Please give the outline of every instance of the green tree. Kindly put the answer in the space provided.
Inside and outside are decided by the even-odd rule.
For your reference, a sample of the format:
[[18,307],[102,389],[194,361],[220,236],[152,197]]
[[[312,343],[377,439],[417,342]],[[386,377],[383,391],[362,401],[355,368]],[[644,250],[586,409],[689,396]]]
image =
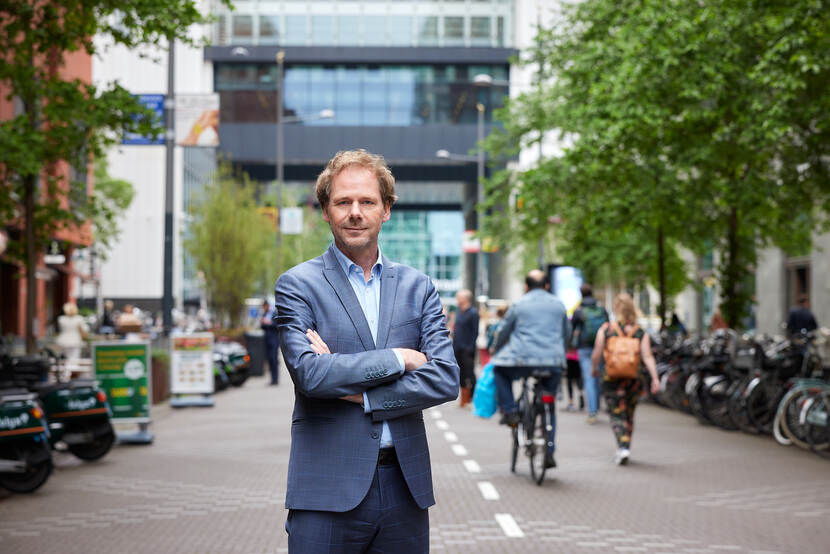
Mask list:
[[76,199],[85,196],[85,179],[61,179],[57,169],[59,162],[66,162],[73,168],[86,168],[90,161],[103,155],[106,146],[118,140],[122,131],[133,131],[145,134],[160,130],[150,111],[141,107],[128,91],[116,83],[101,87],[66,77],[62,71],[68,54],[79,51],[94,55],[99,53],[99,45],[108,42],[133,48],[145,45],[162,45],[173,39],[192,43],[186,32],[191,25],[207,21],[196,9],[194,0],[92,0],[81,2],[65,0],[8,0],[0,3],[0,79],[7,101],[14,101],[19,108],[15,116],[0,123],[0,150],[4,154],[0,169],[0,219],[3,223],[20,225],[24,228],[23,239],[10,241],[8,255],[25,263],[27,284],[26,333],[27,350],[32,351],[35,346],[33,328],[36,293],[35,266],[38,252],[56,229],[80,224],[88,214],[71,202],[62,202],[63,198]]
[[245,175],[234,175],[230,164],[222,163],[219,167],[215,177],[193,201],[190,212],[191,220],[182,245],[193,258],[197,268],[204,274],[207,295],[211,306],[221,324],[236,327],[246,298],[260,292],[265,276],[272,265],[275,235],[273,224],[259,209],[256,202],[256,185]]
[[133,185],[128,181],[111,177],[108,172],[108,162],[104,157],[96,159],[94,173],[95,178],[93,194],[89,197],[90,209],[89,209],[93,230],[95,254],[103,260],[107,259],[108,255],[121,231],[119,221],[132,202],[135,192]]
[[[564,138],[565,155],[524,174],[490,182],[494,202],[516,192],[528,200],[530,215],[517,219],[526,234],[542,224],[550,210],[563,214],[562,234],[568,239],[564,251],[584,250],[584,262],[607,260],[623,277],[655,275],[665,307],[678,244],[700,253],[708,239],[724,253],[718,271],[724,298],[721,308],[728,322],[736,325],[752,292],[745,286],[758,247],[773,243],[788,249],[803,248],[816,227],[827,226],[828,188],[827,147],[830,58],[828,2],[805,0],[789,2],[713,2],[588,0],[565,7],[558,26],[542,31],[532,58],[545,60],[550,86],[513,99],[501,114],[505,132],[489,141],[491,152],[510,151],[540,129],[555,130]],[[505,216],[498,216],[493,223],[504,225]]]

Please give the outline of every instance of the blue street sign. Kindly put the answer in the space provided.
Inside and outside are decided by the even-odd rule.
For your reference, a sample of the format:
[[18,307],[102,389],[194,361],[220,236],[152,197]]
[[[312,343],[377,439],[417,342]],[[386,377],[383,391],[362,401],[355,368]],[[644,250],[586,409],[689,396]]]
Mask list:
[[[165,95],[161,94],[143,94],[136,95],[140,103],[145,107],[154,111],[159,121],[164,122],[164,103]],[[164,144],[164,137],[163,133],[155,137],[142,136],[137,133],[126,133],[122,140],[122,144],[129,145],[160,145]]]

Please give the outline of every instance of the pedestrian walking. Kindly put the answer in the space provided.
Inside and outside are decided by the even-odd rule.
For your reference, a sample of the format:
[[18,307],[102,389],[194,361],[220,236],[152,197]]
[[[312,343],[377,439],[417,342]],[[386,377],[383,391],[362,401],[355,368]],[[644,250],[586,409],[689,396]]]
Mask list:
[[80,358],[83,342],[89,332],[89,328],[85,321],[78,313],[78,309],[76,304],[72,302],[68,302],[63,305],[64,315],[59,316],[57,320],[59,333],[55,341],[68,359],[75,359]]
[[476,342],[479,334],[479,312],[473,305],[473,293],[467,289],[457,291],[456,300],[458,307],[452,337],[453,349],[460,371],[460,406],[463,407],[472,401],[472,394],[476,384],[475,365]]
[[288,550],[296,554],[370,552],[426,553],[429,549],[428,507],[435,503],[422,410],[457,398],[459,373],[437,291],[431,279],[419,271],[390,261],[379,251],[378,236],[396,198],[393,177],[383,158],[363,150],[338,152],[317,179],[316,195],[335,242],[324,254],[288,270],[277,281],[274,293],[283,359],[296,388],[286,497]]
[[609,319],[608,314],[604,307],[600,306],[593,296],[593,290],[591,284],[583,283],[580,288],[582,298],[580,306],[574,313],[572,318],[573,334],[570,342],[577,351],[584,389],[588,407],[587,423],[592,425],[596,423],[600,396],[600,380],[592,374],[591,357],[598,331]]
[[[526,293],[508,309],[503,326],[496,338],[495,348],[496,352],[492,360],[497,391],[498,404],[504,413],[500,423],[514,426],[520,420],[512,389],[512,381],[531,375],[536,370],[549,372],[551,376],[542,379],[542,388],[555,397],[559,387],[565,362],[566,342],[569,336],[570,324],[564,304],[556,297],[549,293],[544,272],[534,268],[525,278]],[[552,410],[551,428],[544,463],[546,468],[557,467],[554,457],[556,427],[555,410]]]
[[818,328],[816,320],[809,308],[809,301],[807,295],[801,295],[798,300],[798,306],[790,310],[786,325],[786,329],[789,335],[812,331]]
[[609,410],[611,427],[618,446],[614,461],[619,465],[627,464],[630,454],[631,437],[634,429],[634,413],[641,391],[641,382],[638,375],[641,365],[645,365],[651,377],[651,393],[656,394],[659,390],[659,380],[648,334],[636,324],[637,314],[632,297],[626,293],[620,293],[615,297],[614,306],[615,320],[602,325],[597,335],[591,359],[593,376],[598,377],[601,358],[605,360],[605,373],[602,379],[603,394]]
[[572,412],[577,410],[574,400],[574,389],[576,389],[578,398],[579,410],[584,410],[585,402],[583,392],[583,383],[581,369],[578,354],[575,349],[569,349],[566,353],[566,362],[567,366],[566,377],[566,381],[568,397],[568,404],[566,407],[566,411]]
[[496,337],[504,323],[504,318],[509,307],[509,304],[505,304],[499,305],[495,312],[496,316],[496,320],[488,324],[486,332],[488,352],[492,355],[495,351],[494,346]]
[[267,300],[264,300],[262,306],[263,315],[260,324],[261,328],[264,332],[264,338],[265,358],[268,363],[270,375],[270,385],[275,386],[279,384],[279,362],[278,358],[279,342],[279,334],[276,321],[276,310],[272,308]]

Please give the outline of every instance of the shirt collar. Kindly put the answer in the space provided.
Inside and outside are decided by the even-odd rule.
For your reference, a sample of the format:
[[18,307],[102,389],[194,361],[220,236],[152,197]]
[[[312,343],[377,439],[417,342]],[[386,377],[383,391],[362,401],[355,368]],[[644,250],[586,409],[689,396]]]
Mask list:
[[[334,247],[334,252],[339,264],[344,272],[347,276],[351,275],[355,268],[361,269],[361,276],[362,274],[362,268],[361,268],[344,254],[335,244]],[[383,270],[382,254],[379,244],[378,247],[378,258],[372,268],[372,277],[380,277]]]

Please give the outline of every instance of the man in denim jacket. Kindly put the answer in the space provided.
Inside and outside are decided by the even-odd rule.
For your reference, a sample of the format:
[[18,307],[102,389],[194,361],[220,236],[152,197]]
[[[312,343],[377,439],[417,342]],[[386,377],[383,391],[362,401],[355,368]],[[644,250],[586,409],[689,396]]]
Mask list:
[[[530,375],[536,370],[548,371],[552,375],[542,380],[543,388],[553,396],[557,393],[561,380],[562,370],[566,363],[566,341],[570,334],[570,325],[564,304],[548,291],[545,274],[536,268],[528,273],[525,280],[527,292],[509,308],[495,342],[494,371],[499,405],[504,414],[500,423],[514,425],[520,420],[512,390],[512,381]],[[551,429],[545,461],[546,467],[556,467],[554,459],[556,422],[554,409]]]

